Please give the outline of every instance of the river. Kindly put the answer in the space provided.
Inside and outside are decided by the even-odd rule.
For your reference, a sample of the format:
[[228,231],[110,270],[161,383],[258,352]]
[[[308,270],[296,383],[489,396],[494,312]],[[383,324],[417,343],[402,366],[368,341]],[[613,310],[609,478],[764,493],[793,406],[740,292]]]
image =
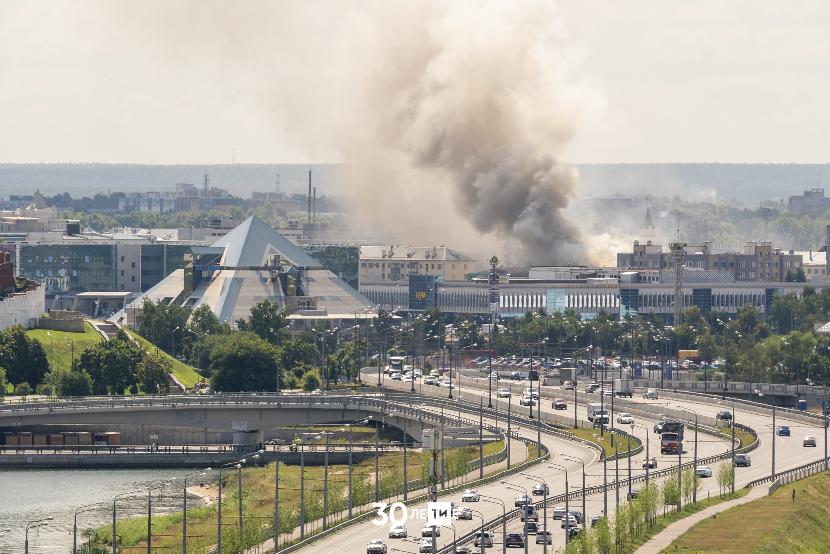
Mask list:
[[[149,484],[163,482],[176,477],[178,482],[189,470],[16,470],[0,471],[0,554],[16,554],[24,552],[25,523],[52,515],[54,519],[38,529],[29,531],[29,553],[57,553],[66,554],[71,552],[74,511],[80,506],[100,502],[104,503],[100,509],[80,514],[78,518],[79,539],[78,544],[82,543],[81,532],[85,529],[97,527],[111,522],[112,499],[118,494],[146,488]],[[163,493],[154,492],[153,503],[161,514],[181,506],[181,484],[174,483],[163,489]],[[118,501],[118,517],[146,513],[147,495],[145,491],[140,497],[129,497]],[[199,500],[193,499],[193,506],[199,505]]]

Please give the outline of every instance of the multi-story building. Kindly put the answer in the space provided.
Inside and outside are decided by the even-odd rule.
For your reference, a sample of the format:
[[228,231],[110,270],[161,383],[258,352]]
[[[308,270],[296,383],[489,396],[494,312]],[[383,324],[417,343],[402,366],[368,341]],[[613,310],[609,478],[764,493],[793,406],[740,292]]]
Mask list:
[[465,279],[466,275],[480,270],[482,266],[481,261],[444,246],[420,247],[394,245],[390,246],[360,246],[360,283],[407,282],[409,275],[429,275],[438,277],[445,281],[457,281]]
[[830,198],[825,196],[825,190],[822,188],[815,188],[804,191],[803,195],[789,197],[788,205],[789,211],[799,214],[804,214],[814,216],[820,216],[830,209]]
[[[777,282],[794,280],[798,270],[802,268],[802,256],[792,251],[783,251],[773,247],[772,242],[747,242],[742,251],[722,252],[713,252],[711,242],[706,242],[702,245],[694,245],[686,246],[683,261],[685,267],[690,268],[725,271],[731,273],[736,281],[768,281]],[[649,240],[645,245],[635,241],[631,253],[617,253],[617,266],[622,269],[668,269],[673,267],[674,259],[672,254],[663,250],[662,245],[654,244]]]
[[27,280],[19,282],[14,279],[14,270],[10,254],[4,251],[0,251],[0,330],[17,324],[27,328],[35,327],[37,319],[45,312],[45,300],[44,287],[36,282]]

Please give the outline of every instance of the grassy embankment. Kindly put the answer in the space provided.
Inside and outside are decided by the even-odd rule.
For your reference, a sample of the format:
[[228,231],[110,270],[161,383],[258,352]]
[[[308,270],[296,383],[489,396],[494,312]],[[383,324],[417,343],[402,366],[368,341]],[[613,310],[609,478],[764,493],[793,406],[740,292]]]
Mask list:
[[[665,552],[726,553],[754,553],[827,552],[830,544],[830,519],[826,518],[827,506],[830,501],[830,472],[824,472],[781,487],[771,496],[761,498],[725,511],[713,518],[700,522],[675,541]],[[796,490],[796,501],[792,500],[792,490]]]
[[67,370],[71,368],[73,348],[75,359],[78,359],[83,351],[103,340],[102,335],[95,330],[89,322],[84,322],[84,333],[78,333],[38,329],[26,330],[28,337],[39,340],[46,354],[50,367],[54,369]]
[[[245,544],[250,546],[264,540],[270,536],[273,526],[274,484],[274,464],[261,468],[243,468],[243,499]],[[279,508],[281,533],[288,533],[299,525],[300,467],[280,464],[280,497]],[[188,510],[188,553],[203,553],[216,542],[216,527],[217,513],[215,505]],[[236,472],[232,470],[223,476],[223,551],[237,552],[239,548],[238,517],[239,497]],[[153,516],[153,548],[172,553],[181,553],[181,513]],[[344,519],[347,500],[348,465],[330,466],[328,480],[329,513],[330,524]],[[323,467],[309,466],[305,468],[305,521],[310,522],[320,520],[323,512]],[[403,475],[403,453],[397,452],[380,456],[380,496],[400,498],[400,486]],[[374,459],[355,465],[353,477],[354,506],[370,504],[374,499]],[[118,521],[116,531],[122,545],[134,547],[129,551],[146,549],[146,517],[136,517]],[[446,457],[447,475],[457,475],[467,462],[478,457],[478,448],[474,446],[447,450]],[[407,459],[408,479],[423,478],[428,473],[430,453],[410,452]],[[104,526],[97,530],[98,544],[109,544],[112,528]],[[484,456],[495,453],[503,449],[503,443],[498,441],[485,446]],[[319,527],[308,524],[307,533],[319,532]],[[460,482],[458,477],[453,477],[452,484]],[[180,491],[168,494],[180,496]],[[135,502],[145,502],[142,497]]]
[[147,351],[152,351],[157,349],[158,353],[169,361],[172,367],[172,373],[178,381],[188,388],[192,388],[200,381],[204,378],[198,373],[197,369],[176,359],[157,347],[133,330],[126,329],[129,334]]
[[625,456],[628,451],[630,440],[630,447],[633,452],[640,445],[640,441],[635,437],[630,439],[619,435],[615,437],[614,447],[611,446],[611,432],[606,432],[603,437],[598,429],[584,428],[578,429],[567,429],[568,432],[580,438],[594,443],[600,446],[604,451],[606,456],[611,456],[618,452],[621,456]]

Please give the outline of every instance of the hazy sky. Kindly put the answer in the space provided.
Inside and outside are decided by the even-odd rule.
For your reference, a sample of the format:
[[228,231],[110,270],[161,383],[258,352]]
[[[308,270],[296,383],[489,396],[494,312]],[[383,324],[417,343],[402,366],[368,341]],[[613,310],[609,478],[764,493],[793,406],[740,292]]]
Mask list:
[[[350,78],[360,74],[361,48],[369,47],[365,39],[401,1],[341,3],[333,1],[235,2],[34,1],[0,0],[0,162],[74,161],[164,163],[218,163],[237,162],[326,162],[344,159],[327,126],[355,91]],[[826,162],[830,122],[830,4],[827,0],[783,2],[779,0],[726,1],[574,1],[562,3],[559,25],[567,45],[568,67],[586,98],[574,139],[563,152],[569,162],[721,161],[726,162]]]

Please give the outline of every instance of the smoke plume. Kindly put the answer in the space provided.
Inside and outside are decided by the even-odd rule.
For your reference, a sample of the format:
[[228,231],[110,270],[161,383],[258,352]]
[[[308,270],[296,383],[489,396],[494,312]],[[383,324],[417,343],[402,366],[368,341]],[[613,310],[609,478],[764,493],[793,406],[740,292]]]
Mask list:
[[564,146],[572,137],[581,112],[593,93],[570,76],[571,56],[557,28],[557,14],[549,2],[458,2],[417,9],[382,22],[372,51],[360,73],[358,120],[350,123],[343,148],[350,166],[352,209],[364,215],[356,220],[383,235],[418,243],[428,240],[484,251],[499,249],[500,256],[515,264],[564,263],[585,260],[581,234],[562,215],[576,184],[576,171],[557,160]]

